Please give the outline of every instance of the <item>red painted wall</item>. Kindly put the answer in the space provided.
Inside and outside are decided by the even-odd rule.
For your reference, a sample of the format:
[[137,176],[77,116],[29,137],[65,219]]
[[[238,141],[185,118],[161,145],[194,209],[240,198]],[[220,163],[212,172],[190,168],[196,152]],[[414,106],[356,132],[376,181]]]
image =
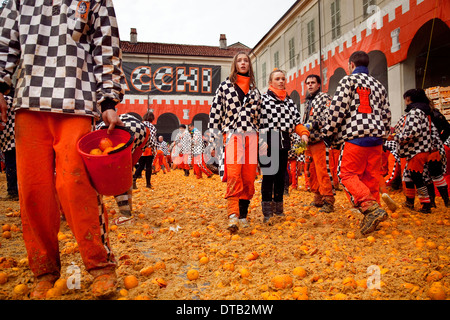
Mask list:
[[[426,0],[418,5],[416,0],[410,0],[410,9],[404,14],[402,14],[402,6],[395,9],[395,19],[390,22],[387,13],[383,18],[383,27],[379,30],[373,29],[371,34],[367,35],[366,30],[362,31],[361,41],[358,42],[355,35],[352,40],[352,46],[348,49],[344,43],[343,51],[339,53],[339,47],[334,49],[334,56],[328,51],[328,59],[322,61],[322,68],[327,68],[327,75],[328,79],[333,75],[336,69],[341,68],[348,71],[348,59],[353,52],[361,50],[368,52],[376,50],[382,51],[386,56],[388,68],[405,60],[411,43],[418,30],[427,22],[435,18],[442,19],[450,28],[450,1],[446,0]],[[317,60],[315,67],[310,66],[309,71],[305,66],[303,75],[298,71],[299,76],[295,75],[287,85],[288,93],[296,90],[300,94],[302,102],[305,97],[302,93],[301,86],[308,74],[320,74],[319,65]],[[392,42],[391,32],[400,27],[399,41],[401,45],[400,50],[393,53],[391,52]],[[324,91],[328,91],[328,82],[323,88]]]

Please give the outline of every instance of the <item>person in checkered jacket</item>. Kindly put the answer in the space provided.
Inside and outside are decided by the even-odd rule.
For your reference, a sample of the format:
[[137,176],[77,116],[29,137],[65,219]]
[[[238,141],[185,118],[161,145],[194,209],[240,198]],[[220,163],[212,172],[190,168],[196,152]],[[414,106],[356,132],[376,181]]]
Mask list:
[[269,77],[269,89],[262,97],[262,102],[260,126],[260,138],[267,141],[267,151],[260,155],[260,167],[263,175],[261,189],[261,205],[264,218],[263,222],[267,223],[272,216],[284,216],[283,209],[283,199],[288,160],[288,154],[291,147],[291,134],[295,132],[300,137],[302,141],[308,142],[309,132],[301,123],[301,117],[297,107],[291,98],[287,95],[286,88],[286,76],[284,72],[278,69],[272,71]]
[[239,52],[232,60],[230,76],[221,83],[217,89],[211,105],[208,128],[214,141],[216,156],[219,160],[219,172],[223,182],[227,181],[227,188],[225,196],[227,200],[227,213],[229,220],[229,231],[233,233],[238,231],[239,218],[243,226],[247,225],[248,206],[255,192],[254,184],[258,165],[257,161],[258,143],[259,116],[261,105],[261,96],[259,91],[256,87],[252,64],[247,53]]
[[295,152],[295,145],[301,143],[301,137],[293,131],[290,136],[291,143],[291,147],[288,153],[288,164],[287,168],[291,187],[293,189],[297,189],[298,187],[298,181],[300,168],[302,160],[301,161],[301,157],[304,154],[300,155]]
[[[406,166],[404,172],[406,206],[413,210],[416,190],[421,204],[420,212],[425,213],[431,213],[434,197],[434,186],[436,186],[443,200],[446,207],[450,206],[448,187],[447,183],[443,175],[445,171],[442,160],[446,160],[444,145],[440,138],[437,130],[431,119],[431,112],[430,102],[423,89],[412,89],[404,92],[404,96],[406,107],[406,114],[400,119],[395,127],[395,134],[394,138],[398,145],[398,153],[401,158],[406,158]],[[434,185],[431,183],[426,184],[424,177],[426,165]]]
[[[150,129],[143,123],[142,118],[138,115],[133,115],[128,113],[126,114],[121,114],[119,117],[125,127],[134,137],[134,139],[131,152],[133,161],[132,166],[136,164],[141,157],[142,153],[147,149],[155,138],[155,132],[152,136]],[[132,213],[132,192],[133,186],[130,189],[122,194],[114,196],[119,209],[120,216],[111,221],[118,226],[119,225],[132,222],[133,218]],[[97,124],[96,129],[99,130],[105,127],[105,123],[103,121]]]
[[7,196],[0,198],[0,200],[5,201],[17,201],[18,199],[17,171],[16,160],[15,135],[14,131],[15,119],[15,113],[11,106],[13,101],[12,94],[8,95],[5,95],[4,98],[8,107],[8,113],[6,125],[4,129],[0,133],[0,148],[4,155],[5,159],[5,168],[7,187]]
[[204,160],[204,145],[203,136],[201,132],[195,127],[192,122],[188,127],[191,134],[192,140],[192,164],[194,172],[198,180],[202,178],[202,173],[206,174],[208,178],[212,177],[213,173],[208,169]]
[[143,117],[143,125],[147,128],[149,132],[149,136],[146,147],[143,151],[141,156],[138,161],[138,165],[135,172],[133,176],[133,188],[137,190],[136,180],[142,176],[142,173],[145,169],[146,188],[152,188],[151,182],[152,168],[156,152],[157,142],[156,140],[157,130],[153,123],[155,117],[153,111],[147,111]]
[[166,158],[169,153],[168,147],[167,143],[163,140],[163,136],[159,136],[158,138],[158,142],[156,144],[156,154],[155,158],[153,162],[155,168],[154,170],[155,174],[159,172],[163,166],[163,173],[165,174],[168,172],[170,172],[170,168],[168,164],[167,158]]
[[322,138],[320,130],[324,123],[331,100],[329,95],[320,91],[321,85],[321,78],[317,75],[312,74],[306,77],[305,82],[308,93],[306,100],[306,107],[304,115],[303,122],[311,124],[309,143],[305,155],[311,159],[309,168],[310,186],[311,190],[314,194],[314,199],[312,205],[321,208],[319,212],[333,213],[335,200],[332,180],[329,163],[330,148],[327,148]]
[[190,172],[190,167],[192,152],[191,147],[192,149],[192,139],[190,134],[187,129],[186,125],[182,124],[179,127],[179,131],[175,139],[175,143],[177,147],[180,163],[178,164],[178,168],[183,169],[185,176],[189,176]]
[[[77,150],[77,143],[81,137],[92,131],[96,118],[102,117],[111,130],[117,125],[123,125],[114,108],[123,98],[125,80],[121,65],[122,61],[118,28],[112,0],[77,1],[73,0],[45,1],[23,0],[4,0],[0,5],[0,97],[9,91],[13,87],[12,79],[17,70],[13,107],[16,112],[15,127],[19,193],[24,240],[28,254],[29,265],[36,279],[30,296],[34,299],[45,298],[46,293],[60,276],[61,266],[59,255],[57,234],[59,229],[60,205],[75,236],[86,269],[94,278],[91,290],[94,296],[106,297],[116,292],[116,262],[108,241],[106,214],[101,197],[92,186],[81,157]],[[7,107],[4,100],[0,98],[1,120],[6,121]]]
[[387,212],[380,207],[379,185],[382,155],[382,145],[390,132],[391,112],[386,90],[380,82],[370,75],[368,70],[369,60],[368,54],[362,51],[356,51],[349,57],[349,68],[350,74],[341,79],[329,109],[329,114],[322,129],[325,142],[331,141],[336,144],[342,144],[338,176],[353,205],[360,210],[364,217],[359,231],[364,235],[373,232],[380,222],[387,219]]

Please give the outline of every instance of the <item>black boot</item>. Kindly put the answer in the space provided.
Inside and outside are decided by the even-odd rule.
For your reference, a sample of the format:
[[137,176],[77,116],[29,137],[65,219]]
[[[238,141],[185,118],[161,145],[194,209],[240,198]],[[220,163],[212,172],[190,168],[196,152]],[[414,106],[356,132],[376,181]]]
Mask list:
[[188,169],[184,169],[184,174],[186,177],[189,176],[190,173]]
[[446,207],[449,208],[450,206],[449,201],[448,186],[437,187],[439,193],[441,196],[443,200]]
[[404,204],[405,207],[412,210],[414,209],[414,204],[415,198],[412,198],[406,197],[406,200]]
[[429,202],[425,203],[422,203],[422,206],[418,211],[425,214],[430,214],[431,212],[431,203],[427,203]]
[[274,206],[274,213],[276,216],[281,217],[285,216],[283,208],[283,202],[273,202]]
[[246,219],[248,214],[248,210],[250,202],[250,200],[239,199],[239,219]]
[[268,223],[270,219],[273,215],[273,202],[271,201],[263,201],[261,202],[263,217],[264,215],[263,223]]
[[435,199],[436,194],[435,193],[435,188],[433,183],[426,185],[428,192],[428,194],[430,199],[431,207],[436,208]]

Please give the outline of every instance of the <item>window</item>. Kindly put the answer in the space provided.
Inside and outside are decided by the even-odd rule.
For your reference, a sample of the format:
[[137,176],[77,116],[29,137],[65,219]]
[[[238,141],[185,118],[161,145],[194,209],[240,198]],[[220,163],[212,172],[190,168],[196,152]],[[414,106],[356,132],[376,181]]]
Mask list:
[[264,87],[267,83],[267,68],[266,63],[265,61],[262,65],[262,81]]
[[277,69],[280,67],[279,60],[279,52],[277,52],[279,51],[275,52],[274,57],[274,68],[278,68]]
[[371,12],[369,12],[369,7],[371,6],[375,6],[376,4],[376,0],[363,0],[363,17],[366,18],[370,16],[371,14]]
[[341,29],[340,24],[341,26],[340,17],[341,17],[340,12],[340,0],[336,0],[331,3],[331,14],[332,40],[334,40],[340,37],[341,33]]
[[295,41],[293,37],[290,41],[289,39],[289,64],[290,68],[294,68],[295,66]]
[[316,50],[315,49],[315,36],[314,23],[314,19],[312,19],[307,25],[307,32],[308,50],[308,55],[309,55],[313,54]]

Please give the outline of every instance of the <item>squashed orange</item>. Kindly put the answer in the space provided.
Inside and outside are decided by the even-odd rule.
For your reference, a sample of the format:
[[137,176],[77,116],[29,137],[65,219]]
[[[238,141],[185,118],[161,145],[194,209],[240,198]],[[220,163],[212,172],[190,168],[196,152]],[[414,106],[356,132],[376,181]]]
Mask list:
[[104,151],[108,148],[112,148],[113,146],[113,142],[108,138],[106,137],[101,139],[98,146],[100,150]]

